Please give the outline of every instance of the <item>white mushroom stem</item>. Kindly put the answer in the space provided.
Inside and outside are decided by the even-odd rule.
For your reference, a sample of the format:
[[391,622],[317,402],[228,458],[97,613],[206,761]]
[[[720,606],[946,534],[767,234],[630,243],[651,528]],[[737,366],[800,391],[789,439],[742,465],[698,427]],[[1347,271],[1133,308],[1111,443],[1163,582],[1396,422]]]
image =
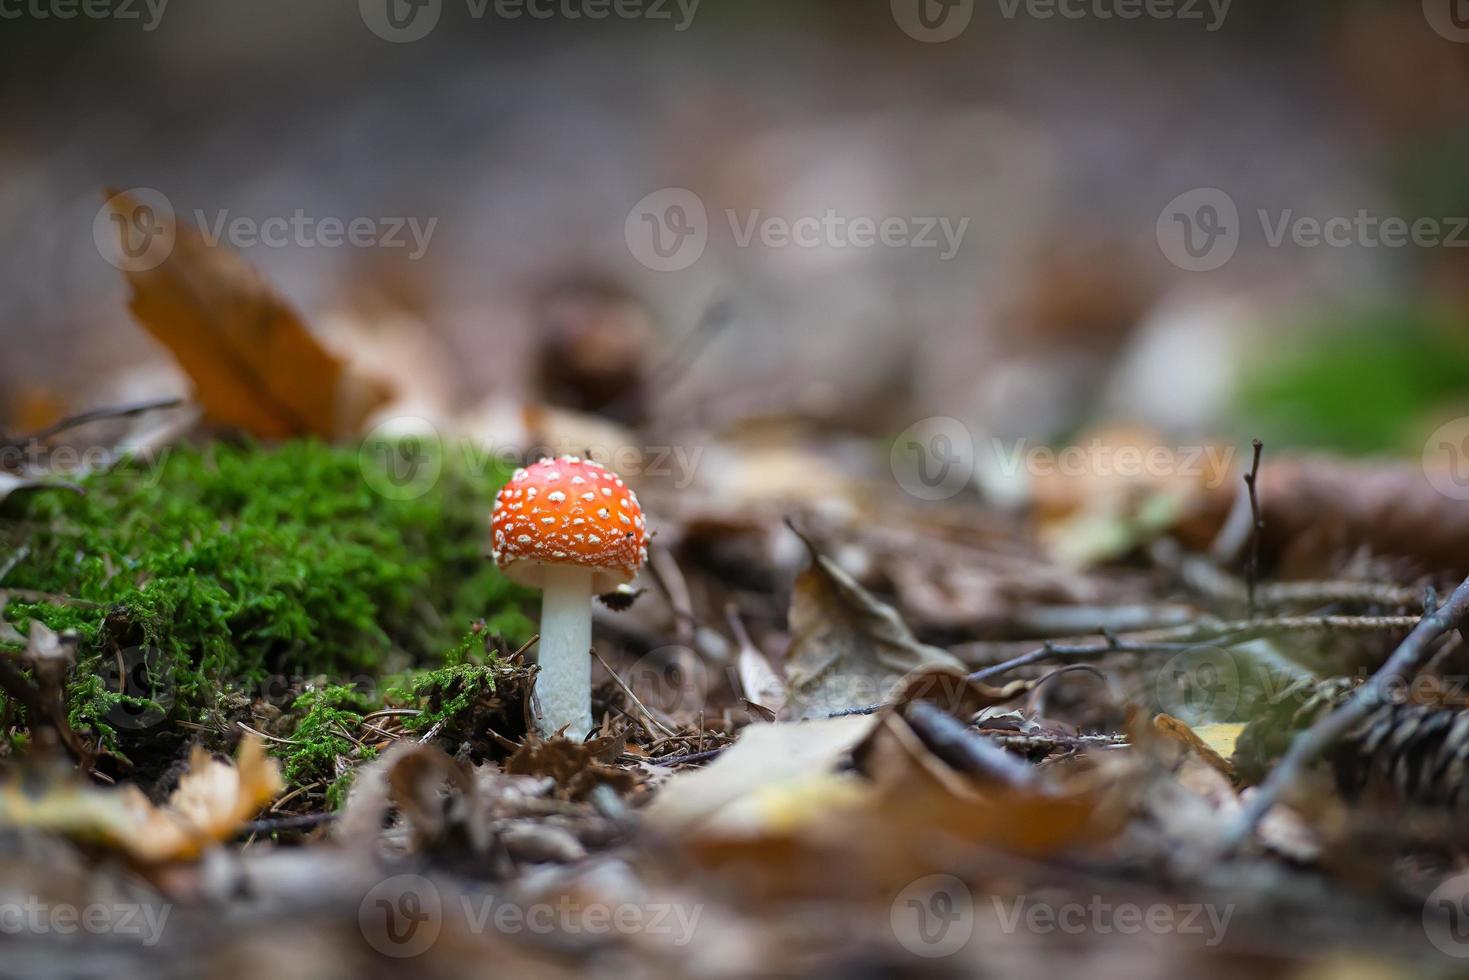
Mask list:
[[565,725],[567,737],[580,741],[592,727],[590,690],[591,608],[594,572],[590,569],[571,565],[548,565],[544,568],[542,613],[538,646],[539,674],[536,689],[541,708],[540,733],[547,737]]

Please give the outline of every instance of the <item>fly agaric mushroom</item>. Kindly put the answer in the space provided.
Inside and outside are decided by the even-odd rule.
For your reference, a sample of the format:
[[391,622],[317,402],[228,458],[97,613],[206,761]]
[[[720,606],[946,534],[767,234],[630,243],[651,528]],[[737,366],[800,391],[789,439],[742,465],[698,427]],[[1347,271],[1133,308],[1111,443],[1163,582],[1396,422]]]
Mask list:
[[494,555],[500,569],[514,581],[543,590],[538,660],[540,668],[537,690],[542,711],[540,729],[545,736],[566,727],[571,737],[582,738],[592,727],[590,693],[591,603],[594,595],[607,592],[631,581],[646,558],[644,518],[635,494],[619,476],[597,464],[569,455],[554,459],[546,458],[517,471],[496,497],[491,520]]

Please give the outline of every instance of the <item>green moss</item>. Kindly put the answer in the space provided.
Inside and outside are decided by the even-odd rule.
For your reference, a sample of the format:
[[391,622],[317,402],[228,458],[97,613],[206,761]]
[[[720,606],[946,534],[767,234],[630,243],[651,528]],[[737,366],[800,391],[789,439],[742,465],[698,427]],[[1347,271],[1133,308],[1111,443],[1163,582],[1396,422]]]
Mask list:
[[427,670],[414,675],[401,686],[390,690],[388,700],[420,708],[421,714],[405,720],[405,727],[415,731],[425,731],[436,726],[459,726],[471,709],[482,704],[497,691],[496,666],[461,663],[434,670]]
[[1431,310],[1405,308],[1369,312],[1331,322],[1329,330],[1310,330],[1296,343],[1263,347],[1259,360],[1246,374],[1239,397],[1248,433],[1262,437],[1268,447],[1305,446],[1328,447],[1351,453],[1396,452],[1419,453],[1423,436],[1437,425],[1446,407],[1463,398],[1464,377],[1469,376],[1469,348],[1463,323],[1458,318]]
[[16,495],[0,511],[0,556],[25,544],[30,554],[9,573],[4,586],[70,596],[96,606],[12,603],[5,614],[23,633],[31,619],[78,634],[78,661],[68,703],[73,726],[96,733],[111,745],[177,720],[217,724],[267,690],[295,688],[292,677],[376,678],[439,662],[471,621],[481,618],[513,643],[528,637],[533,626],[523,613],[532,594],[502,578],[486,558],[488,503],[509,472],[493,464],[470,469],[445,455],[437,479],[401,492],[387,477],[389,464],[359,451],[300,441],[269,449],[223,445],[174,450],[155,468],[136,462],[87,480],[85,497],[56,491]]
[[283,774],[289,785],[302,786],[317,782],[326,783],[328,808],[337,809],[345,799],[353,770],[347,766],[372,758],[374,750],[360,745],[349,736],[359,731],[363,716],[381,706],[371,695],[350,686],[337,685],[305,692],[295,700],[293,711],[302,713],[288,744],[277,748],[276,755],[282,759]]

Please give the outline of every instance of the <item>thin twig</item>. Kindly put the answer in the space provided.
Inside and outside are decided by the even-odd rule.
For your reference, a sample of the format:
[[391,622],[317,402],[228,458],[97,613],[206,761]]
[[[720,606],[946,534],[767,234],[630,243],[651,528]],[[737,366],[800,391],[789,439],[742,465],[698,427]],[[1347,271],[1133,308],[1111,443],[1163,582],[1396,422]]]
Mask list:
[[656,759],[647,760],[650,764],[663,766],[706,761],[715,757],[722,753],[727,746],[721,746],[716,748],[682,755],[668,756]]
[[240,827],[237,836],[268,834],[283,831],[309,829],[333,821],[340,815],[335,812],[319,812],[271,819],[264,819],[247,822]]
[[131,417],[149,412],[177,407],[183,403],[182,398],[170,397],[114,406],[101,407],[66,417],[26,437],[24,441],[41,441],[64,431],[82,426],[99,420]]
[[1256,601],[1255,594],[1259,576],[1260,544],[1264,526],[1259,504],[1257,489],[1257,480],[1263,444],[1260,439],[1252,439],[1253,459],[1250,472],[1244,476],[1244,481],[1247,486],[1252,518],[1252,526],[1250,538],[1250,552],[1246,570],[1246,583],[1248,608],[1251,618],[1256,614]]
[[660,721],[640,700],[594,648],[592,654],[604,668],[618,686],[633,702],[656,727],[667,735],[671,736],[675,733]]
[[1314,617],[1282,617],[1260,620],[1232,621],[1155,631],[1136,636],[1129,641],[1114,641],[1104,645],[1092,644],[1067,645],[1049,642],[1036,649],[999,664],[984,668],[970,675],[971,680],[983,681],[1004,672],[1054,657],[1078,657],[1102,655],[1113,652],[1146,653],[1180,652],[1203,645],[1235,645],[1278,632],[1342,631],[1347,632],[1412,629],[1419,621],[1417,616],[1318,616]]
[[246,732],[275,743],[296,746],[302,744],[292,739],[275,736],[255,729],[242,722],[236,721],[238,727]]
[[1230,853],[1251,836],[1255,828],[1286,790],[1296,784],[1309,764],[1380,705],[1389,685],[1407,679],[1436,642],[1447,633],[1459,629],[1469,615],[1469,579],[1465,579],[1445,603],[1423,617],[1382,666],[1366,682],[1356,689],[1346,703],[1297,736],[1284,756],[1257,790],[1223,838],[1221,849]]

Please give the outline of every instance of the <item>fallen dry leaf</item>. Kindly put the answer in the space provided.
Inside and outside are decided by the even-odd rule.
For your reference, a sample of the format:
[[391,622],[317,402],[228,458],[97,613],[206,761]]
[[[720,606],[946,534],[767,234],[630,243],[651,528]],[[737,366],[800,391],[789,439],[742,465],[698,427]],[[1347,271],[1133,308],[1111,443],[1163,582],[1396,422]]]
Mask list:
[[621,793],[629,792],[638,782],[632,772],[608,765],[619,753],[626,738],[608,737],[579,742],[558,735],[544,740],[530,735],[505,764],[505,771],[512,775],[548,776],[554,779],[560,791],[569,799],[583,799],[600,785],[609,785]]
[[789,614],[791,641],[786,659],[790,694],[785,716],[796,719],[822,717],[841,710],[884,700],[901,679],[917,668],[928,666],[961,667],[960,662],[945,650],[918,642],[895,609],[877,600],[831,560],[820,554],[812,542],[802,536],[810,554],[810,564],[795,581]]
[[[228,249],[209,245],[198,232],[158,213],[151,218],[168,224],[161,233],[173,235],[173,243],[165,258],[153,268],[124,270],[133,292],[130,308],[142,326],[169,350],[190,378],[207,419],[266,439],[310,435],[331,439],[355,433],[363,420],[388,397],[382,382],[351,370],[314,337],[305,323],[248,264]],[[121,235],[145,205],[123,192],[108,197],[108,204],[123,221]]]
[[1157,732],[1192,749],[1204,762],[1232,780],[1235,776],[1235,769],[1230,760],[1240,733],[1246,726],[1242,723],[1219,723],[1192,728],[1182,720],[1165,713],[1159,713],[1154,717],[1153,724]]
[[759,831],[776,814],[782,822],[789,820],[787,792],[806,793],[802,788],[818,785],[836,790],[826,778],[834,773],[840,760],[852,750],[877,723],[871,716],[853,716],[801,723],[753,724],[743,729],[737,741],[706,768],[679,772],[664,784],[645,813],[651,826],[669,832],[741,833]]
[[234,765],[215,759],[197,745],[191,753],[189,769],[164,807],[155,807],[135,784],[109,789],[80,783],[70,776],[37,779],[19,774],[0,790],[0,824],[48,830],[87,840],[98,840],[146,863],[197,858],[208,845],[231,838],[245,821],[283,790],[283,785],[276,761],[267,758],[261,741],[249,736],[241,742]]

